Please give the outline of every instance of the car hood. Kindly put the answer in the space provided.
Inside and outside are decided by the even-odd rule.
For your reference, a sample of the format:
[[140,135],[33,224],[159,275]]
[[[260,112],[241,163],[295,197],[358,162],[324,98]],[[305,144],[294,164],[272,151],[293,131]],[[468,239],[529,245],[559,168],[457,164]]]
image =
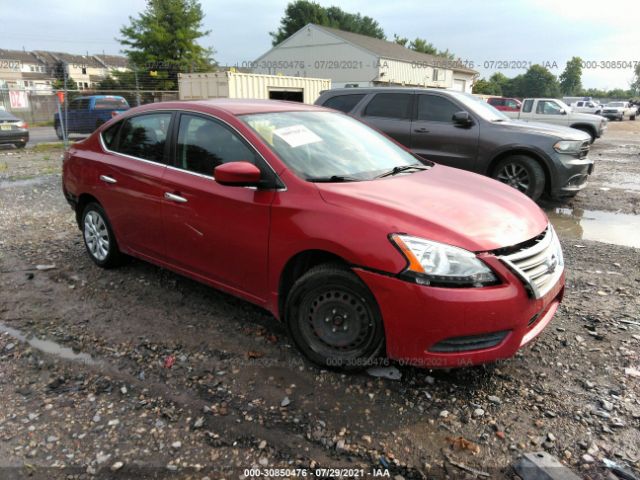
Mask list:
[[468,172],[435,164],[430,170],[369,181],[342,183],[316,184],[322,197],[327,203],[349,210],[352,214],[357,210],[357,215],[379,223],[390,233],[404,233],[460,247],[475,252],[486,251],[518,244],[537,236],[547,227],[548,220],[543,211],[530,199],[516,190],[492,179]]
[[559,139],[570,140],[588,140],[590,139],[589,135],[584,132],[569,127],[539,122],[528,122],[517,120],[502,122],[498,124],[507,129],[513,129],[538,134],[551,136]]

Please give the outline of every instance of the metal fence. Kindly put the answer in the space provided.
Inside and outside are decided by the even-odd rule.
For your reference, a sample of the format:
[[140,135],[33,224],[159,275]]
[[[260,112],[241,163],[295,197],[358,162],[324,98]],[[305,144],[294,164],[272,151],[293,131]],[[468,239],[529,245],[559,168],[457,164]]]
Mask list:
[[123,97],[130,107],[166,101],[179,100],[178,90],[122,90],[100,89],[34,91],[26,89],[12,88],[0,88],[0,108],[5,110],[29,124],[31,129],[36,124],[43,123],[45,128],[51,128],[52,134],[54,130],[58,138],[67,142],[70,135],[79,136],[90,134],[96,128],[111,118],[111,112],[105,110],[92,112],[85,109],[88,103],[81,103],[82,99],[90,96],[101,95],[112,97]]

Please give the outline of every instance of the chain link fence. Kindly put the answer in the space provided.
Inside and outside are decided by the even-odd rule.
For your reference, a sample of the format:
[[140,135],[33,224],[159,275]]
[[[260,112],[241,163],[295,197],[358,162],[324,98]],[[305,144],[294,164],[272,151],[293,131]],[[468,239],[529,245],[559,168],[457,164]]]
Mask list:
[[[52,78],[46,83],[28,86],[0,84],[0,108],[28,124],[33,142],[33,128],[39,128],[38,137],[46,138],[51,141],[57,138],[66,142],[72,137],[76,139],[90,134],[98,127],[118,114],[130,108],[150,103],[178,100],[177,74],[175,70],[160,70],[154,66],[155,70],[144,69],[138,70],[125,69],[111,72],[110,76],[94,77],[88,82],[67,75],[65,70],[61,78]],[[44,129],[52,129],[44,135]]]

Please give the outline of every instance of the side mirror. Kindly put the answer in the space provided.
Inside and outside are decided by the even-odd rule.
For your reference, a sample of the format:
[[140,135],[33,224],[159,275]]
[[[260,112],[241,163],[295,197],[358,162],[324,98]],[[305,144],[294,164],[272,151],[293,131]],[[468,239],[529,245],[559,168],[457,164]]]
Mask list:
[[458,111],[452,116],[452,120],[455,125],[463,127],[470,127],[474,123],[472,118],[467,111]]
[[565,109],[561,109],[560,112],[561,115],[567,115],[567,111]]
[[214,168],[214,178],[217,183],[227,186],[258,186],[261,179],[261,172],[255,165],[247,161],[240,161],[222,164]]

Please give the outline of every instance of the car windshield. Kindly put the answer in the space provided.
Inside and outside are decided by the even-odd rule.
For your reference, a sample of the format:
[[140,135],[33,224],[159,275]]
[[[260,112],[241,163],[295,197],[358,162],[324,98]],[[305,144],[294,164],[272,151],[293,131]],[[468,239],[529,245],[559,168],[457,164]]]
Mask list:
[[101,98],[97,98],[95,101],[95,110],[124,110],[129,109],[129,105],[125,99],[121,97],[105,97]]
[[482,99],[467,93],[457,92],[449,92],[454,98],[463,104],[473,112],[482,118],[488,121],[505,121],[509,120],[509,117]]
[[392,170],[397,172],[426,167],[417,158],[379,133],[360,122],[340,113],[304,111],[306,112],[284,112],[242,115],[241,119],[262,138],[294,173],[305,180],[314,181],[329,181],[370,180]]

